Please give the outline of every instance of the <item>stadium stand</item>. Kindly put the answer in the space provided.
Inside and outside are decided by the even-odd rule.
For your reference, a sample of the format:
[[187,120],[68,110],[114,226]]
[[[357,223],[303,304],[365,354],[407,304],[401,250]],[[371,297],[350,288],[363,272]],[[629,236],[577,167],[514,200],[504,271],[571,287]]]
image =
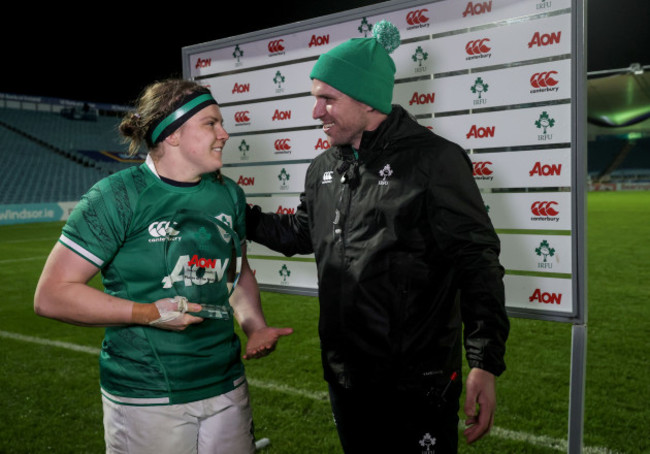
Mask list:
[[3,169],[0,181],[0,204],[19,204],[67,201],[77,200],[92,184],[103,176],[103,172],[98,169],[86,166],[59,154],[44,146],[5,128],[0,128],[0,157]]
[[619,138],[613,138],[602,140],[590,141],[588,145],[588,173],[593,182],[612,182],[645,183],[650,182],[650,138],[645,138],[630,140]]
[[56,112],[9,108],[0,108],[0,157],[2,164],[0,175],[0,205],[77,201],[96,181],[118,170],[137,164],[142,161],[130,159],[126,155],[126,146],[120,142],[117,132],[119,117],[113,115],[87,114],[79,116],[66,109]]

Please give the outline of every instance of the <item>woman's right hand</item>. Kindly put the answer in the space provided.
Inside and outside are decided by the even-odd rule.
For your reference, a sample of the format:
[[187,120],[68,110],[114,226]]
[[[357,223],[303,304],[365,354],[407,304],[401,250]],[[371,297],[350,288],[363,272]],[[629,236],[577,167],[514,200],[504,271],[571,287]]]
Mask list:
[[181,331],[187,328],[189,325],[202,322],[203,318],[191,315],[191,312],[200,312],[202,307],[198,304],[190,303],[183,297],[176,297],[174,298],[164,298],[149,304],[145,304],[135,303],[133,309],[133,317],[134,323],[151,325],[157,328],[175,331]]

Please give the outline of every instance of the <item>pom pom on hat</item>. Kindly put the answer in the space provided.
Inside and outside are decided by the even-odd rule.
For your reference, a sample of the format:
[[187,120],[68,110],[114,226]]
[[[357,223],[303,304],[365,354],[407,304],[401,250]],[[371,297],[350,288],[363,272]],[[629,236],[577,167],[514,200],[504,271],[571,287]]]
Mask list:
[[372,28],[373,36],[369,38],[356,38],[346,41],[320,56],[310,74],[310,78],[320,80],[351,97],[380,111],[387,114],[392,111],[392,99],[394,82],[395,66],[390,54],[400,45],[400,36],[398,28],[388,21],[382,20]]
[[372,31],[373,36],[384,48],[389,55],[400,45],[401,41],[399,30],[396,26],[386,20],[382,20],[373,26]]

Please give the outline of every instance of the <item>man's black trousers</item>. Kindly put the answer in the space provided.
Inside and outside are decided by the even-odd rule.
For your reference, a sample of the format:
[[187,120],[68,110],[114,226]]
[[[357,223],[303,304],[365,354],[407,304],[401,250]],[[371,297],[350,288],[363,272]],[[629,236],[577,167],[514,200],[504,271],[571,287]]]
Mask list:
[[349,389],[333,384],[329,386],[331,406],[339,437],[345,454],[389,453],[394,454],[446,454],[457,453],[458,439],[458,423],[459,397],[462,386],[459,379],[447,387],[443,381],[434,387],[421,386],[404,389],[400,387],[360,387]]

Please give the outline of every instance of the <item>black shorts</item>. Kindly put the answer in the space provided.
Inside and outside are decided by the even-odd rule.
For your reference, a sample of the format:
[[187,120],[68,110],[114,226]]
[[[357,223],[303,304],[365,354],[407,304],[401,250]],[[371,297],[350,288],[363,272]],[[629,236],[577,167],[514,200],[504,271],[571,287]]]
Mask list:
[[444,399],[439,398],[445,384],[406,389],[383,387],[374,389],[367,387],[352,389],[345,389],[337,385],[330,384],[330,398],[334,419],[343,449],[346,454],[374,453],[399,454],[449,454],[457,452],[458,440],[458,423],[459,397],[462,386],[459,379],[447,389]]

